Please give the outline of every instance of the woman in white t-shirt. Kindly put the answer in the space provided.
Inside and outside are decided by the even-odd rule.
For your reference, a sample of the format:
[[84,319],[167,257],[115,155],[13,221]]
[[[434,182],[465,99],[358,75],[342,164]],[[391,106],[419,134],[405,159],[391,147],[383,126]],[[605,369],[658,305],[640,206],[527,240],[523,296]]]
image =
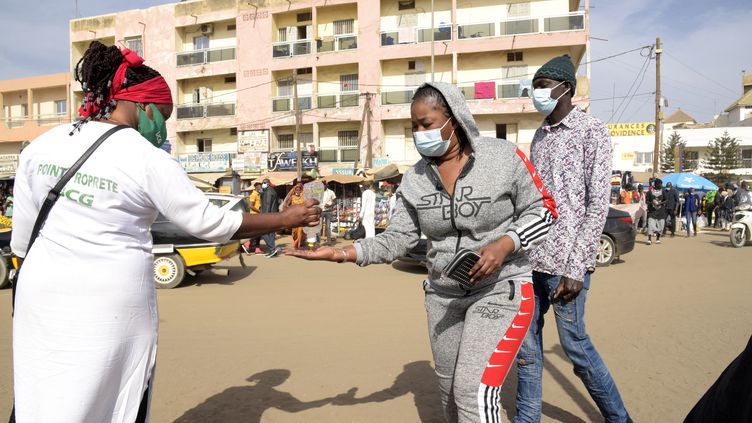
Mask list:
[[[159,212],[192,235],[216,242],[255,237],[289,227],[318,223],[318,208],[312,203],[289,208],[284,212],[252,216],[218,209],[195,187],[175,159],[158,147],[166,140],[165,122],[173,110],[170,89],[162,77],[133,52],[103,45],[95,40],[76,67],[75,79],[83,84],[84,101],[79,122],[55,127],[32,142],[21,154],[15,185],[15,212],[12,248],[15,254],[25,259],[17,284],[13,330],[15,420],[19,423],[148,422],[150,390],[156,360],[158,317],[154,286],[151,226]],[[63,190],[31,250],[27,251],[32,229],[44,198],[65,172],[102,134],[117,124],[131,127],[114,133],[94,152]]]

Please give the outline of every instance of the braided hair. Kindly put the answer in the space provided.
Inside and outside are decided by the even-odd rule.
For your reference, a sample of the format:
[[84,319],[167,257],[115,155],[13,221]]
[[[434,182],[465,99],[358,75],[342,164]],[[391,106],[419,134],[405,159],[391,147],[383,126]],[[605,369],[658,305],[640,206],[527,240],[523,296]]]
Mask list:
[[[91,120],[109,119],[118,102],[110,97],[110,91],[116,71],[123,61],[123,54],[117,46],[106,46],[98,41],[93,41],[75,67],[74,76],[75,80],[81,83],[83,94],[83,100],[81,106],[83,110],[93,106],[99,110],[89,116],[78,120],[75,124],[74,130],[79,128],[85,123]],[[125,73],[125,80],[122,84],[122,88],[139,84],[153,78],[160,76],[159,72],[147,66],[143,65],[138,67],[129,67]]]

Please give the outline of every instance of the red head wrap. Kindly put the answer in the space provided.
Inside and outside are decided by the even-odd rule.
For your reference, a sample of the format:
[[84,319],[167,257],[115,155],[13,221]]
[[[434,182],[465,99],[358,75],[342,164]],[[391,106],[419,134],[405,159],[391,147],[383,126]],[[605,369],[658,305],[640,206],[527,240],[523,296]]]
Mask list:
[[128,68],[136,68],[143,65],[144,59],[139,56],[134,52],[124,47],[121,51],[123,56],[123,60],[116,71],[110,86],[110,92],[108,98],[102,99],[97,106],[93,97],[93,93],[86,94],[85,104],[79,108],[79,114],[85,118],[96,114],[109,100],[125,100],[142,103],[173,104],[170,88],[162,76],[155,77],[141,83],[123,88],[122,86],[126,79],[126,72]]

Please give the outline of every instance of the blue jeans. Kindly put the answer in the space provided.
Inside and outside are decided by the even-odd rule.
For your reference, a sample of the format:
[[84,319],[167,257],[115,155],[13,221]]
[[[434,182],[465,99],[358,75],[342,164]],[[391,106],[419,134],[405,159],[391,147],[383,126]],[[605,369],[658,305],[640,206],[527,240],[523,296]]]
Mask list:
[[270,250],[274,250],[276,247],[276,233],[270,233],[262,236],[261,239],[263,239],[266,244]]
[[693,232],[697,233],[697,211],[692,212],[688,211],[687,211],[685,215],[687,222],[687,233],[688,237],[690,234],[690,227]]
[[[574,367],[574,372],[583,382],[607,423],[618,422],[632,422],[625,408],[617,388],[605,364],[596,350],[586,332],[584,317],[586,296],[590,285],[590,275],[586,274],[584,282],[584,288],[574,300],[562,305],[561,300],[553,304],[558,332],[561,345]],[[552,304],[550,299],[553,295],[561,277],[533,271],[533,280],[536,306],[532,322],[518,355],[518,384],[516,402],[517,414],[513,421],[517,423],[541,422],[542,383],[543,363],[542,336],[545,314]]]

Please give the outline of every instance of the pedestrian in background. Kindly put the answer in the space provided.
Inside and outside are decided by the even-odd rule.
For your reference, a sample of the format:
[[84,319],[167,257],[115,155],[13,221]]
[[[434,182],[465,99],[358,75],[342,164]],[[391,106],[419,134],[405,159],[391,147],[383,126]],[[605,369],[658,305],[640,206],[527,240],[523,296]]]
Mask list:
[[666,205],[665,194],[662,186],[662,182],[660,179],[656,178],[653,183],[653,189],[649,191],[647,195],[648,215],[648,227],[647,231],[648,239],[647,244],[652,245],[652,236],[655,235],[657,244],[661,243],[660,239],[663,232],[664,232],[666,220],[668,215]]
[[365,230],[365,238],[373,238],[375,235],[375,219],[376,197],[375,193],[373,189],[373,184],[370,182],[366,182],[363,187],[363,190],[361,198],[361,204],[360,215],[361,222]]
[[733,215],[736,207],[735,192],[732,193],[730,189],[725,191],[726,193],[723,204],[723,220],[724,224],[723,229],[726,230],[730,230],[730,225],[733,219]]
[[337,198],[335,192],[331,189],[327,183],[323,178],[321,182],[325,185],[325,191],[322,198],[322,219],[323,227],[322,240],[324,235],[326,235],[326,239],[327,245],[332,245],[334,241],[332,239],[332,231],[331,227],[335,211],[336,200]]
[[708,228],[712,227],[714,222],[713,219],[713,210],[715,206],[714,203],[715,197],[717,194],[717,190],[711,190],[707,192],[703,198],[703,209],[705,213]]
[[663,233],[665,235],[667,231],[670,231],[671,237],[675,236],[677,221],[677,217],[681,215],[680,211],[681,207],[681,203],[679,194],[677,190],[673,188],[673,183],[667,182],[664,191],[664,197],[666,204],[667,218]]
[[697,213],[701,210],[699,198],[694,188],[691,188],[687,194],[685,198],[684,215],[686,219],[687,230],[687,237],[689,237],[691,233],[694,233],[694,236],[697,236]]
[[[277,213],[279,210],[279,199],[275,188],[271,183],[269,179],[263,179],[261,187],[261,213]],[[276,232],[271,232],[261,236],[267,246],[268,250],[266,257],[271,258],[277,256],[282,250],[276,246]]]
[[722,186],[718,191],[714,198],[714,207],[713,211],[714,217],[714,228],[718,228],[723,229],[724,225],[724,211],[723,213],[725,199],[728,194],[726,189]]

